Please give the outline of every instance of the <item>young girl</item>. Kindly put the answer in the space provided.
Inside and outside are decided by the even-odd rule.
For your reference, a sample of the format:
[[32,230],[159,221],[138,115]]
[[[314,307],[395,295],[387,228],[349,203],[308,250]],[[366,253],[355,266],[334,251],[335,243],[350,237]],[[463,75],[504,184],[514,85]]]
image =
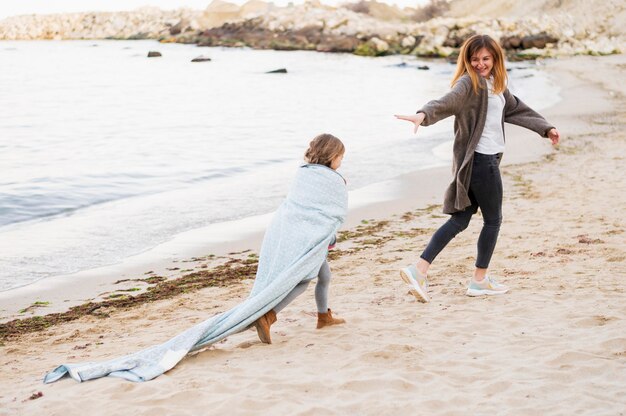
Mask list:
[[468,296],[497,295],[507,292],[508,288],[486,274],[496,243],[502,219],[502,184],[499,166],[505,146],[504,122],[519,125],[550,139],[555,146],[559,141],[559,132],[541,116],[509,92],[502,48],[491,37],[484,35],[474,35],[461,46],[451,91],[440,99],[429,102],[414,115],[396,115],[396,118],[413,122],[415,133],[420,125],[428,126],[450,116],[455,116],[454,129],[453,166],[454,180],[446,191],[443,212],[451,215],[450,219],[436,231],[417,263],[401,270],[401,277],[409,285],[411,293],[420,301],[429,302],[427,275],[429,267],[439,253],[456,235],[467,227],[473,214],[480,208],[482,213],[484,224],[478,240],[476,268],[467,291]]
[[263,241],[256,277],[250,296],[240,304],[227,311],[215,315],[183,332],[166,342],[126,356],[102,362],[61,365],[45,376],[44,383],[51,383],[68,374],[78,382],[106,376],[120,377],[133,381],[148,381],[174,367],[188,352],[195,351],[255,325],[262,343],[271,343],[270,327],[276,320],[276,314],[304,290],[311,280],[318,277],[316,288],[316,299],[318,310],[318,328],[346,322],[333,317],[327,301],[330,272],[326,259],[329,247],[334,242],[337,230],[344,221],[347,211],[347,192],[344,179],[336,170],[340,166],[344,152],[344,147],[340,140],[327,133],[314,138],[305,156],[307,163],[299,169],[289,193],[274,215]]
[[[304,156],[306,163],[299,169],[311,169],[328,168],[335,171],[340,167],[345,152],[345,148],[342,142],[334,136],[329,134],[321,134],[312,140]],[[317,330],[327,326],[345,323],[344,319],[333,318],[331,310],[328,306],[328,293],[331,275],[328,263],[325,258],[319,268],[315,290],[315,298],[317,306]],[[270,326],[277,321],[276,315],[297,297],[305,291],[311,281],[316,276],[304,278],[281,302],[255,322],[258,335],[262,342],[271,344]],[[327,250],[333,249],[335,242],[334,235]]]

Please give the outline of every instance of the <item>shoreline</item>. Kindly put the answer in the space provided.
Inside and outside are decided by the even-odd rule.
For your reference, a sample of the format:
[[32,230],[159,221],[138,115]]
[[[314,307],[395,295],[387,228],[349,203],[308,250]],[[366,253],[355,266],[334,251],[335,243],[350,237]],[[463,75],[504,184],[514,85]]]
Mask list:
[[[250,251],[254,253],[259,251],[263,236],[273,214],[267,214],[214,224],[178,234],[171,240],[115,264],[64,275],[41,279],[29,284],[0,292],[0,323],[17,319],[62,312],[82,303],[105,300],[104,296],[130,287],[117,285],[118,280],[143,278],[148,275],[177,279],[207,263],[206,256],[213,256],[222,259],[231,255]],[[442,196],[451,178],[449,165],[415,171],[384,181],[374,183],[350,192],[348,217],[341,230],[353,229],[365,221],[381,221],[389,217],[400,215],[417,207],[424,207],[441,204]],[[507,153],[514,153],[503,160],[503,166],[525,163],[538,160],[552,150],[549,144],[540,142],[529,145],[525,143],[528,136],[521,128],[511,128],[507,127],[507,149]],[[31,308],[26,316],[21,311],[38,303],[45,307]],[[181,264],[186,264],[181,272]]]
[[[513,290],[501,297],[469,298],[464,293],[472,267],[480,221],[473,220],[469,229],[452,241],[431,269],[430,304],[416,303],[398,276],[398,269],[414,260],[432,232],[447,217],[414,203],[411,210],[395,217],[388,212],[378,214],[384,219],[361,235],[346,235],[332,261],[333,278],[330,301],[334,314],[347,320],[347,324],[316,331],[312,288],[282,312],[272,330],[273,345],[260,344],[255,331],[244,331],[187,358],[161,377],[146,383],[130,383],[110,377],[81,384],[68,379],[42,386],[42,375],[62,363],[106,360],[160,343],[216,313],[229,309],[246,297],[253,281],[183,293],[170,299],[114,310],[105,316],[89,316],[10,340],[0,347],[0,367],[5,370],[0,381],[0,408],[10,414],[58,413],[75,414],[88,407],[95,414],[197,414],[209,408],[216,413],[243,414],[267,413],[286,414],[412,414],[418,408],[432,415],[516,413],[522,415],[551,414],[620,414],[625,406],[626,384],[626,317],[624,279],[626,224],[617,206],[624,205],[622,169],[626,147],[624,103],[626,88],[620,81],[626,58],[620,56],[605,58],[582,57],[548,62],[547,68],[563,86],[561,103],[542,113],[559,128],[564,138],[559,149],[531,162],[504,165],[504,222],[491,270]],[[524,137],[541,141],[530,131]]]
[[[140,278],[150,275],[175,279],[207,263],[206,256],[222,259],[243,252],[258,252],[265,232],[273,213],[219,223],[181,233],[169,241],[115,264],[70,274],[41,279],[29,284],[0,292],[0,323],[19,318],[26,318],[65,311],[71,307],[88,301],[103,300],[102,294],[108,294],[126,288],[115,284],[118,280]],[[386,181],[374,183],[350,192],[350,206],[347,220],[341,230],[357,227],[362,221],[378,220],[381,212],[397,215],[409,210],[417,200],[419,205],[439,204],[437,193],[446,186],[448,167],[438,167],[406,174]],[[423,182],[433,174],[440,181],[430,181],[427,193],[417,191],[411,187],[411,182]],[[46,303],[46,307],[34,308],[27,317],[18,312],[38,302]],[[385,197],[380,199],[380,193],[384,193]]]

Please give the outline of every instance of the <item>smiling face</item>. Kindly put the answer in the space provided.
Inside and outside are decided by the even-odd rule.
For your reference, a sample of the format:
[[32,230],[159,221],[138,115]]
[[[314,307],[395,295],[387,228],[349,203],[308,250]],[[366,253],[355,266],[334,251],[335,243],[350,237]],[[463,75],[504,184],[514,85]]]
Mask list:
[[472,56],[470,62],[473,69],[480,75],[485,78],[489,77],[493,68],[494,63],[494,59],[491,53],[485,48],[481,48]]

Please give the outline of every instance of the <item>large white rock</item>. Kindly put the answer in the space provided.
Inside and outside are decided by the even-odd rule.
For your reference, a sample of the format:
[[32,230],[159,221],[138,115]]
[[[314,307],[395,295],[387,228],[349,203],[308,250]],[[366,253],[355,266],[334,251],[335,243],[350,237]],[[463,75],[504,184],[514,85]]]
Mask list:
[[369,41],[374,47],[378,53],[383,53],[389,50],[389,46],[388,43],[383,40],[382,40],[377,37],[372,37]]
[[404,37],[401,42],[401,46],[404,48],[411,48],[415,45],[416,41],[416,38],[410,35],[405,37]]

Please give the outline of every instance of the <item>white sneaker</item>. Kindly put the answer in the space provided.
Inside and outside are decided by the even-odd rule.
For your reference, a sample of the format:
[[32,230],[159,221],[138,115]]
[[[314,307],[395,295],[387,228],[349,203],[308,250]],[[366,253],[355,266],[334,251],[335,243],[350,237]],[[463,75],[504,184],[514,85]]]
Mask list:
[[491,277],[486,276],[481,282],[477,282],[472,278],[467,290],[467,295],[470,296],[495,295],[500,295],[506,293],[509,289],[507,286],[497,283],[496,280]]
[[421,302],[426,303],[430,301],[430,297],[427,293],[428,285],[427,276],[422,275],[413,264],[403,269],[400,272],[401,277],[405,283],[409,286],[409,290],[412,295],[414,295],[417,300]]

